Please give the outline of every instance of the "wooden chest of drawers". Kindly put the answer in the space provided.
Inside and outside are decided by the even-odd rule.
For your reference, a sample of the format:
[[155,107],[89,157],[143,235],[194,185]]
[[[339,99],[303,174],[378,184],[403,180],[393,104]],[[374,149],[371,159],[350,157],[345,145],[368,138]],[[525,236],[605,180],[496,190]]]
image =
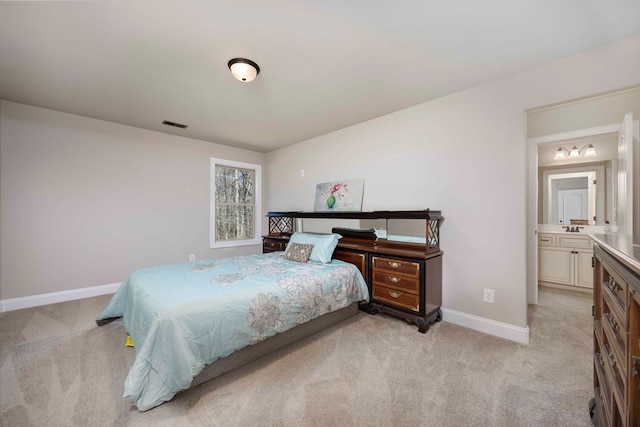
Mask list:
[[442,251],[437,251],[427,254],[423,252],[406,249],[400,250],[382,245],[361,245],[350,243],[340,243],[334,254],[334,258],[355,264],[361,271],[369,287],[371,303],[361,306],[362,310],[372,314],[381,312],[390,314],[417,325],[419,332],[425,333],[433,322],[442,320],[441,304],[442,292]]
[[604,248],[596,243],[594,250],[594,388],[596,407],[596,424],[604,426],[640,426],[640,275]]
[[385,303],[405,308],[416,312],[420,312],[420,263],[375,256],[372,259],[372,288],[373,298]]
[[289,236],[263,236],[263,253],[266,253],[280,251],[284,251],[289,241]]

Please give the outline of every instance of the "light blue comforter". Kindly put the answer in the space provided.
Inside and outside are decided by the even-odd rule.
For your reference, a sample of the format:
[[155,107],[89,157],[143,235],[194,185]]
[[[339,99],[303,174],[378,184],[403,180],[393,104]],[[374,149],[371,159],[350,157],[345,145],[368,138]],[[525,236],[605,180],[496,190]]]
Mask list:
[[322,315],[345,307],[354,302],[368,299],[367,286],[358,269],[350,264],[334,259],[330,264],[300,263],[283,259],[281,252],[146,268],[132,273],[122,284],[105,310],[98,316],[97,320],[122,317],[125,328],[134,342],[136,357],[125,381],[124,397],[130,397],[139,410],[145,411],[171,399],[176,393],[189,387],[192,380],[205,366],[242,348]]

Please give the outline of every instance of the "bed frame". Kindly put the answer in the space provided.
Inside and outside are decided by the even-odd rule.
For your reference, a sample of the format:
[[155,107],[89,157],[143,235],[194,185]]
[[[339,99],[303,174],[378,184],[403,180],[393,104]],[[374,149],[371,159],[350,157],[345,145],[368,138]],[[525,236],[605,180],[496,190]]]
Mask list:
[[323,330],[339,323],[358,314],[359,308],[359,303],[354,303],[349,306],[344,308],[324,315],[298,326],[281,333],[275,335],[254,345],[248,346],[224,358],[219,359],[205,367],[202,372],[195,377],[191,383],[190,388],[195,387],[224,374],[232,370],[256,360],[261,357],[276,351],[286,346],[303,339]]

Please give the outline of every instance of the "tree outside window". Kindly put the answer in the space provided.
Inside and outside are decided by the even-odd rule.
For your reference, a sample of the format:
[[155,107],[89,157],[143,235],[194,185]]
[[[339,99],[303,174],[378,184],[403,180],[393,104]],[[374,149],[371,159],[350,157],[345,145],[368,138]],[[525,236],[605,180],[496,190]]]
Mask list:
[[211,159],[211,178],[212,182],[211,197],[211,248],[220,247],[259,244],[260,228],[260,185],[261,167],[257,165],[228,161],[220,159]]

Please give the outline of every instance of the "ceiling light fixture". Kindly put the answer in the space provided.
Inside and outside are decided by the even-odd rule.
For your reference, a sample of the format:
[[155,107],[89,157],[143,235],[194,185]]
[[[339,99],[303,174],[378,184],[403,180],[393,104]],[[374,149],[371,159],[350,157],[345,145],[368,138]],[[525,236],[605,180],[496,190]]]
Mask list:
[[253,81],[260,71],[260,67],[254,62],[248,59],[242,58],[235,58],[228,61],[228,66],[231,71],[232,75],[238,80],[244,82],[249,82]]
[[597,155],[595,148],[592,144],[589,144],[579,149],[574,145],[571,150],[569,150],[563,147],[559,147],[555,155],[554,160],[562,159],[568,156],[570,158],[576,158],[583,154],[584,150],[584,157],[592,157]]

